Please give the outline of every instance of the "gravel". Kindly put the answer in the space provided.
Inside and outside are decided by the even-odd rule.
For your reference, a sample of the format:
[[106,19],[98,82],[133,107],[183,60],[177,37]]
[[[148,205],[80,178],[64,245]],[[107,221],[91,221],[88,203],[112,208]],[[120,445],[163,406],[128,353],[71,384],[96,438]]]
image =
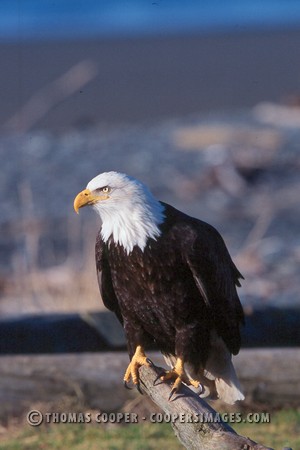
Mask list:
[[[241,293],[243,303],[248,306],[300,306],[299,284],[300,274],[300,209],[299,205],[300,129],[295,121],[280,123],[280,105],[267,105],[274,110],[271,117],[257,108],[240,111],[220,112],[204,116],[194,116],[128,125],[108,126],[104,124],[83,129],[71,129],[65,134],[55,134],[48,131],[34,131],[25,135],[0,135],[0,151],[2,166],[0,181],[1,193],[0,277],[15,270],[16,255],[28,261],[28,238],[35,224],[39,231],[36,259],[41,268],[65,264],[70,256],[69,224],[78,220],[72,210],[73,197],[98,173],[113,170],[127,173],[145,182],[157,197],[192,215],[208,221],[220,230],[238,266],[246,278]],[[97,224],[93,214],[81,214],[80,223],[89,221]],[[290,108],[290,113],[299,114],[298,108]]]

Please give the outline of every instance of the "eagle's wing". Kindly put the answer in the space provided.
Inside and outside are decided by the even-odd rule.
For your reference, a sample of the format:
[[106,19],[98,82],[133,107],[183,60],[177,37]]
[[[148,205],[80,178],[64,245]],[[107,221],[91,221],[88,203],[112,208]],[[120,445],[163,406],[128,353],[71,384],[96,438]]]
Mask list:
[[202,221],[196,220],[193,228],[192,239],[186,255],[189,266],[202,298],[211,313],[217,332],[223,339],[231,353],[237,354],[239,350],[241,342],[240,333],[240,324],[244,322],[244,313],[237,293],[236,286],[240,286],[239,280],[242,276],[234,264],[231,258],[224,242],[221,236],[216,229]]
[[115,313],[122,325],[123,324],[123,320],[117,298],[113,287],[109,262],[106,255],[106,248],[104,243],[99,232],[96,241],[95,251],[96,261],[96,267],[99,287],[101,296],[105,307]]

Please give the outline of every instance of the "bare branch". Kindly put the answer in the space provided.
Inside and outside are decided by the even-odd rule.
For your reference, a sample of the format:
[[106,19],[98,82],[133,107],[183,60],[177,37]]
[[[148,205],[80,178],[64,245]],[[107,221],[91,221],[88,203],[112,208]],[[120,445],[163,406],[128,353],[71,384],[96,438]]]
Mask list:
[[[168,400],[171,390],[171,386],[165,383],[155,382],[158,373],[154,367],[141,366],[140,371],[141,387],[164,412],[169,414],[173,417],[178,417],[178,420],[171,421],[175,433],[177,437],[186,448],[190,450],[210,450],[214,449],[223,450],[273,450],[244,437],[239,435],[227,424],[220,419],[220,415],[213,409],[200,397],[185,386],[181,386],[180,390],[180,394],[176,395],[171,401]],[[184,419],[180,421],[180,416]]]

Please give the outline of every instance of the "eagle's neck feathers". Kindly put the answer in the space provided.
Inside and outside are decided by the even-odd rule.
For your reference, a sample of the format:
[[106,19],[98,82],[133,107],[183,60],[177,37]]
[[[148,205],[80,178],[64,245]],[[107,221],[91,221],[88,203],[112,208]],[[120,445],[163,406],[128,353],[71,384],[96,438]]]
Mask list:
[[117,208],[101,208],[99,212],[102,222],[101,235],[104,242],[109,242],[111,238],[114,243],[123,246],[128,255],[136,245],[143,251],[149,238],[156,239],[161,233],[159,226],[164,220],[164,206],[151,195],[146,195],[142,197],[138,196],[134,199],[124,200],[121,207]]

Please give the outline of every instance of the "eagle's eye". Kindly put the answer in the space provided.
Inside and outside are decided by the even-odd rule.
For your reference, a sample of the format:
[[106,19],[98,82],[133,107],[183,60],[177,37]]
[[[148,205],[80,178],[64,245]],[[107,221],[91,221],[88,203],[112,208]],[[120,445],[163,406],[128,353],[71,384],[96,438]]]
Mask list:
[[101,189],[103,193],[107,193],[111,190],[110,189],[107,185],[106,187],[104,187]]

